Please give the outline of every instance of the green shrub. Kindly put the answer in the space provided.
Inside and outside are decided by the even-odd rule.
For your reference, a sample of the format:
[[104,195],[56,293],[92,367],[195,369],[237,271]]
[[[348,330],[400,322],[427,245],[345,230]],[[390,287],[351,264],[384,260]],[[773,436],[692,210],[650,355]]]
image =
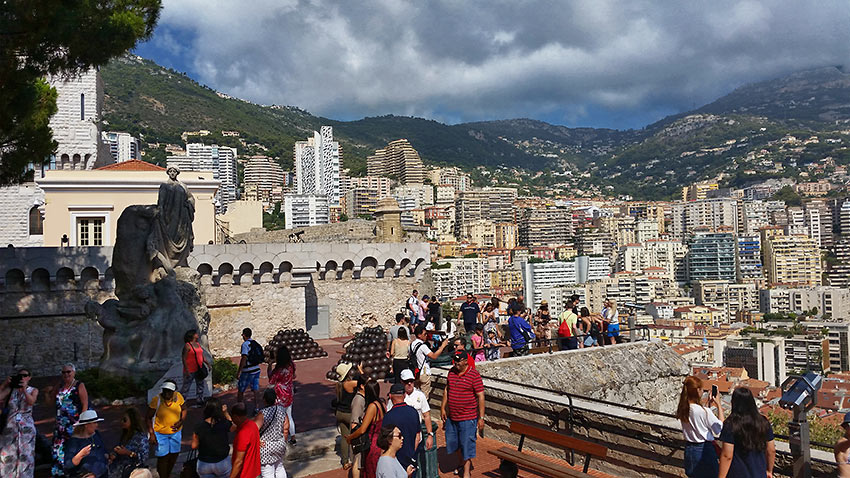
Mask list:
[[214,384],[229,384],[236,380],[236,375],[238,368],[232,361],[226,358],[215,358],[212,368],[212,379]]
[[122,399],[132,397],[145,396],[147,391],[153,384],[150,380],[140,379],[130,379],[132,378],[102,372],[96,368],[89,369],[77,372],[76,379],[84,383],[90,398],[102,398],[110,400]]

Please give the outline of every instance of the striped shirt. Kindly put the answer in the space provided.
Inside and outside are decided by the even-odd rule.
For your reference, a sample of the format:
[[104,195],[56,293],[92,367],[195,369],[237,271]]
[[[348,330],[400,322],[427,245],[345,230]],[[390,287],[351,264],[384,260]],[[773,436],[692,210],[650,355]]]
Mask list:
[[448,418],[454,421],[460,421],[478,419],[478,401],[476,394],[484,391],[483,383],[480,375],[476,369],[469,368],[461,376],[454,367],[449,372],[447,377],[448,387],[447,412]]

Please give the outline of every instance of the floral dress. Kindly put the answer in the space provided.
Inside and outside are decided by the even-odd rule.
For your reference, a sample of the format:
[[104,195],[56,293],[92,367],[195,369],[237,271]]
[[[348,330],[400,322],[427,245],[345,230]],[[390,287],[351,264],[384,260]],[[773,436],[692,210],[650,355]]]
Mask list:
[[150,448],[147,433],[139,432],[134,434],[128,442],[123,445],[126,449],[137,454],[135,459],[125,455],[117,455],[115,459],[109,466],[109,478],[121,478],[127,466],[135,466],[138,464],[143,464],[147,462]]
[[293,362],[288,367],[284,367],[273,370],[272,374],[269,379],[269,385],[274,387],[277,399],[276,404],[285,407],[291,406],[293,402],[293,384],[295,377],[295,366]]
[[[0,477],[7,478],[32,478],[34,471],[36,429],[32,415],[32,406],[26,402],[26,397],[21,389],[12,390],[9,400],[9,415],[7,423],[0,436]],[[26,392],[31,394],[33,387],[27,387]]]
[[73,434],[73,424],[77,422],[82,409],[82,405],[79,394],[79,381],[75,381],[69,388],[59,388],[56,397],[56,423],[53,436],[53,458],[52,477],[59,477],[64,476],[64,447],[65,441]]

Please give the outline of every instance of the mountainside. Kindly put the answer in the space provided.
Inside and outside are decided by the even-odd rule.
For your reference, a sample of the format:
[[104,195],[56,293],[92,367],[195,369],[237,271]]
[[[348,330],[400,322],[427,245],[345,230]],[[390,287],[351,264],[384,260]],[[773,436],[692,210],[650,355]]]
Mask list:
[[[501,120],[449,125],[430,120],[390,115],[346,122],[317,117],[296,107],[258,105],[215,92],[184,75],[131,55],[112,62],[101,71],[106,95],[103,119],[107,129],[124,130],[144,137],[144,143],[163,143],[159,149],[147,148],[145,160],[164,161],[164,143],[182,144],[181,132],[207,129],[213,134],[200,140],[240,146],[240,154],[247,151],[234,137],[221,137],[221,130],[237,130],[246,144],[260,143],[287,168],[291,167],[294,141],[302,140],[321,125],[332,125],[343,150],[343,164],[355,174],[365,174],[365,157],[391,140],[407,138],[428,164],[453,164],[473,171],[478,184],[516,185],[525,194],[626,194],[639,198],[665,198],[675,196],[682,185],[719,175],[732,185],[767,177],[799,174],[799,167],[829,156],[839,163],[850,162],[846,146],[850,138],[838,131],[850,124],[850,76],[835,68],[820,68],[746,86],[694,111],[671,116],[640,130],[623,131],[597,128],[569,128],[529,119]],[[814,135],[829,138],[828,145],[788,148],[779,145],[780,139],[791,133],[804,139]],[[247,152],[259,152],[253,146]]]

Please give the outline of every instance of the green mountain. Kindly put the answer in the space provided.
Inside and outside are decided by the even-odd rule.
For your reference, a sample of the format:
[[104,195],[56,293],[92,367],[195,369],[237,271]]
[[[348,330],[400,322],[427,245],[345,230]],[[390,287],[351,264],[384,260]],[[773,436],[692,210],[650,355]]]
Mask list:
[[[184,75],[133,55],[116,59],[101,70],[105,93],[104,118],[105,128],[128,131],[143,138],[145,143],[163,143],[160,148],[147,148],[145,159],[156,163],[165,160],[164,143],[182,144],[181,132],[205,129],[213,133],[201,140],[242,147],[234,137],[221,137],[221,130],[239,130],[243,141],[261,144],[287,168],[291,167],[294,142],[305,138],[321,125],[332,125],[343,150],[343,163],[355,174],[365,173],[365,157],[394,139],[407,138],[428,164],[450,164],[474,171],[478,183],[515,185],[528,194],[552,193],[627,194],[637,198],[664,198],[676,196],[682,185],[718,175],[729,185],[738,185],[771,176],[799,174],[805,165],[830,157],[842,165],[850,161],[847,147],[850,137],[842,133],[850,127],[850,76],[837,68],[820,68],[746,86],[694,111],[671,116],[640,130],[623,131],[597,128],[569,128],[529,119],[516,119],[447,125],[431,120],[391,115],[344,122],[314,116],[296,107],[258,105],[215,92]],[[826,141],[786,149],[779,139],[790,134],[804,139],[815,135]],[[492,173],[482,174],[480,165]]]

